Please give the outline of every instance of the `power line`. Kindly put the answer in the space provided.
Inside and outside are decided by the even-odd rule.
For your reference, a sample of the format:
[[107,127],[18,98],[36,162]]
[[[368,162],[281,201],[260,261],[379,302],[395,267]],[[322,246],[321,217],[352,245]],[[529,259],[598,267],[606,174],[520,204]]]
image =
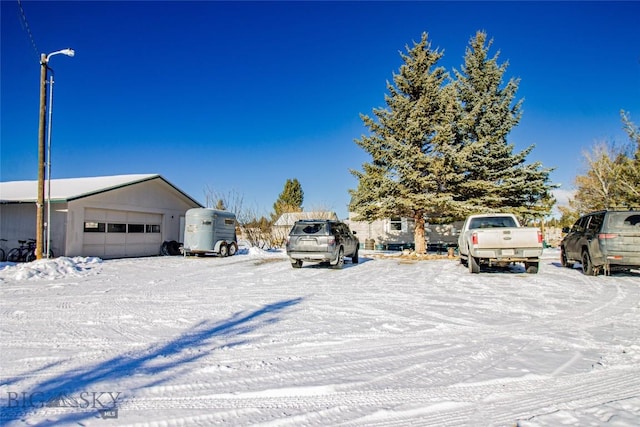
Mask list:
[[17,1],[19,8],[21,23],[29,38],[37,58],[39,58],[40,57],[39,52],[36,46],[35,41],[26,18],[26,15],[22,6],[21,0],[17,0]]

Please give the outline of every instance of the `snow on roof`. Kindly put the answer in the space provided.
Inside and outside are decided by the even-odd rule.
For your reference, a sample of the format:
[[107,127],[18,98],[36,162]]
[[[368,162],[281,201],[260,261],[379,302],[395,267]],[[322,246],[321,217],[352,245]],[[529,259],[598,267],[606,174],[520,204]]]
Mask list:
[[[63,201],[67,201],[76,199],[136,183],[158,178],[167,181],[158,174],[132,174],[128,175],[121,175],[77,178],[59,179],[51,179],[51,200]],[[37,181],[11,181],[9,182],[0,182],[0,202],[35,202],[37,199]],[[47,182],[45,182],[45,194],[47,191]],[[190,199],[192,198],[185,194]]]

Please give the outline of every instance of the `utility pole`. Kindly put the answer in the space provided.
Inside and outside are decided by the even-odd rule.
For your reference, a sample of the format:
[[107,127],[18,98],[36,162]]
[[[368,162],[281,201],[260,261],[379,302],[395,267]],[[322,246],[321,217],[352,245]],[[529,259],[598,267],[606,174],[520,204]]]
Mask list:
[[46,120],[46,84],[49,58],[59,53],[68,56],[73,57],[75,53],[73,49],[67,48],[47,54],[41,54],[40,61],[41,70],[40,81],[40,103],[39,118],[38,141],[38,182],[36,211],[36,241],[35,256],[37,260],[42,259],[44,234],[44,214],[45,192],[45,142]]
[[40,61],[41,70],[40,77],[40,102],[39,119],[38,142],[38,178],[37,201],[36,206],[37,210],[36,217],[36,244],[35,253],[36,259],[41,259],[43,250],[44,226],[44,197],[45,187],[44,183],[45,169],[45,141],[46,119],[46,92],[47,66],[48,58],[46,54],[41,54]]

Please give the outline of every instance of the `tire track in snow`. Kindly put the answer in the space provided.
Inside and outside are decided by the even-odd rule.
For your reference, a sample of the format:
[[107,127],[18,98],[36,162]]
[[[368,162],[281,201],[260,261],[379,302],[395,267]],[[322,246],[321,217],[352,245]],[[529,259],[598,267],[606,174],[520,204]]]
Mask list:
[[[94,314],[92,320],[100,323],[94,337],[82,333],[56,338],[61,358],[83,346],[106,350],[103,355],[122,355],[175,336],[200,319],[225,319],[230,314],[286,298],[305,296],[304,301],[280,321],[243,336],[249,343],[222,350],[227,341],[215,342],[216,351],[192,368],[174,367],[162,378],[127,378],[106,386],[133,391],[122,403],[118,424],[151,425],[155,424],[314,425],[509,425],[544,413],[603,405],[603,401],[638,397],[639,372],[633,354],[620,355],[616,365],[586,369],[580,354],[598,350],[598,334],[615,332],[625,346],[638,314],[637,278],[583,278],[578,271],[546,271],[546,264],[537,277],[511,272],[472,276],[463,271],[458,280],[440,280],[438,272],[451,278],[454,263],[398,265],[396,261],[369,261],[337,271],[313,267],[293,270],[287,262],[255,265],[250,262],[225,266],[225,259],[174,259],[164,268],[159,260],[150,260],[143,282],[129,289],[126,282],[134,283],[133,272],[112,272],[106,262],[102,272],[122,282],[110,284],[117,297],[111,307],[90,304],[101,294],[77,294],[70,306],[63,286],[45,313],[49,320],[59,309],[68,327],[79,327],[65,311]],[[34,343],[48,353],[50,346],[37,326],[20,337],[8,333],[14,351]],[[552,362],[533,368],[522,363],[528,352],[549,350]],[[30,385],[68,371],[54,367],[27,378]],[[369,274],[368,263],[388,262],[389,277]],[[47,407],[36,416],[55,420],[64,411]],[[581,288],[572,288],[565,279],[553,284],[552,276],[573,277],[575,272]],[[237,273],[256,280],[239,286],[232,282]],[[417,272],[425,271],[425,283],[407,283]],[[192,270],[196,264],[211,270],[211,276]],[[25,320],[6,317],[12,329]],[[154,323],[169,311],[174,318],[162,323]],[[20,366],[49,363],[24,360]],[[149,338],[135,329],[148,326]],[[517,368],[528,367],[534,373],[527,375]],[[27,308],[26,318],[38,312]],[[148,387],[149,381],[165,383]],[[201,283],[190,282],[194,278],[202,278]],[[104,341],[91,341],[101,335]]]
[[[561,378],[543,377],[523,378],[427,388],[405,388],[401,389],[340,391],[339,387],[291,387],[283,389],[270,389],[254,392],[181,397],[138,397],[126,399],[119,408],[124,415],[128,411],[146,411],[163,408],[180,409],[206,409],[213,412],[257,408],[261,417],[271,417],[280,424],[286,423],[288,417],[279,418],[278,411],[304,409],[304,424],[369,425],[396,425],[407,423],[409,419],[415,424],[427,426],[468,424],[480,419],[484,425],[509,425],[521,420],[561,409],[568,410],[590,407],[611,401],[628,399],[640,393],[637,376],[640,371],[636,369],[624,375],[614,371],[603,371],[588,376],[583,374]],[[239,424],[253,424],[256,420],[239,418]],[[335,419],[326,415],[333,409],[337,415]],[[540,398],[540,390],[546,390],[544,398]],[[317,412],[317,423],[312,422]]]

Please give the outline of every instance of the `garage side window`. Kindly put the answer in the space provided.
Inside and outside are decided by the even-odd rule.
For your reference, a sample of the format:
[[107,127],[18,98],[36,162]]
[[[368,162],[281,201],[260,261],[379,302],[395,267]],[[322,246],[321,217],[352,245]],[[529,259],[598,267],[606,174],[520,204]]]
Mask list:
[[105,231],[105,223],[99,222],[89,221],[85,221],[84,224],[84,232],[99,232],[104,233]]
[[145,228],[144,224],[128,224],[128,233],[144,233]]
[[114,223],[108,223],[107,227],[107,231],[110,233],[126,233],[127,228],[126,224]]
[[154,224],[147,224],[146,227],[146,232],[149,233],[160,233],[160,225]]
[[85,221],[83,229],[84,232],[93,233],[102,233],[106,232],[111,233],[159,233],[161,232],[159,224],[143,224],[111,223],[107,223],[95,221]]

